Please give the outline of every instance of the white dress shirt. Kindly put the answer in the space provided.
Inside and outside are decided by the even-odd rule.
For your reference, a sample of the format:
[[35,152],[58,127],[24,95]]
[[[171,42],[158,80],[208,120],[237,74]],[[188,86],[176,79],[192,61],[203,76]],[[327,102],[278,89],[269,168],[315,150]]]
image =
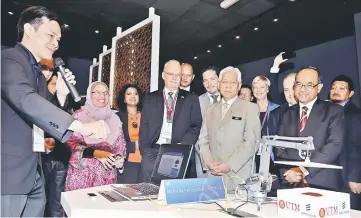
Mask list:
[[[159,144],[163,144],[170,143],[172,135],[172,124],[174,123],[168,123],[167,120],[167,109],[165,103],[166,102],[164,99],[164,108],[163,121],[160,135],[158,141],[155,143]],[[173,114],[174,114],[176,105],[177,98],[175,98],[176,94],[177,92],[178,94],[178,90],[172,91],[174,93],[172,96],[175,101],[174,106],[174,110]],[[170,97],[168,93],[171,92],[170,90],[165,87],[164,90],[164,94],[167,99]]]
[[[238,97],[237,94],[235,97],[227,101],[226,102],[224,98],[222,98],[222,115],[225,115],[231,106]],[[224,109],[224,104],[227,103],[228,105],[226,111],[224,111],[225,107]]]
[[179,88],[186,91],[190,91],[190,86],[186,87],[181,87]]
[[308,118],[311,112],[312,108],[314,104],[317,99],[317,96],[315,99],[310,102],[306,104],[301,103],[301,102],[299,103],[300,107],[300,120],[302,117],[302,107],[306,106],[308,108],[307,113],[307,118]]

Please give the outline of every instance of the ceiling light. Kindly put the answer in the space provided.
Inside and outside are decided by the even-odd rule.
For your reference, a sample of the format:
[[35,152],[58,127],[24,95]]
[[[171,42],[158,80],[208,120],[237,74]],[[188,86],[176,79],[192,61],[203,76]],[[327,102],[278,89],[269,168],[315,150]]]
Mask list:
[[95,30],[95,33],[98,34],[100,32],[97,30]]
[[221,8],[226,9],[228,8],[239,1],[240,0],[225,0],[221,2],[220,6]]
[[212,51],[208,50],[207,49],[207,53],[210,53]]
[[240,39],[240,36],[236,36],[236,39]]
[[197,59],[199,57],[195,56],[194,59]]
[[279,18],[278,14],[276,11],[273,16],[273,20],[274,22],[278,22]]
[[291,2],[295,2],[297,0],[288,0]]
[[218,45],[219,48],[223,47],[221,46],[223,45]]
[[9,11],[8,14],[10,15],[14,15],[12,14],[14,13]]
[[67,28],[70,26],[68,24],[64,24],[64,27]]
[[254,27],[254,31],[258,31],[259,28],[256,26]]

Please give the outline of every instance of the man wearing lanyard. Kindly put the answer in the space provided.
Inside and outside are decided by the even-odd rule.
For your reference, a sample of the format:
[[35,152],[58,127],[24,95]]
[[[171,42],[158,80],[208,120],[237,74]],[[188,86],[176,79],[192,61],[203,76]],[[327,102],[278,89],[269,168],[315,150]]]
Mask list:
[[[91,135],[96,138],[104,138],[109,133],[109,129],[103,120],[92,123],[82,123],[75,120],[72,116],[58,108],[48,101],[51,96],[47,89],[46,80],[40,69],[38,62],[42,59],[51,59],[54,52],[58,49],[61,31],[57,15],[43,7],[35,6],[27,9],[21,13],[17,27],[20,42],[14,48],[2,50],[1,65],[1,151],[1,217],[8,217],[13,216],[18,217],[22,216],[39,217],[44,215],[45,197],[43,174],[41,168],[41,159],[39,152],[44,151],[44,131],[48,133],[61,142],[65,142],[73,132],[79,132],[84,135]],[[68,81],[72,74],[68,72],[65,77]]]
[[[193,93],[180,89],[181,71],[181,66],[179,62],[175,60],[170,60],[165,64],[162,76],[165,85],[164,89],[153,92],[145,97],[140,128],[139,146],[142,157],[141,167],[142,169],[144,182],[149,182],[159,148],[160,144],[178,143],[195,145],[199,135],[202,123],[202,117],[198,97]],[[186,175],[186,177],[191,178],[196,177],[195,161],[193,151]]]

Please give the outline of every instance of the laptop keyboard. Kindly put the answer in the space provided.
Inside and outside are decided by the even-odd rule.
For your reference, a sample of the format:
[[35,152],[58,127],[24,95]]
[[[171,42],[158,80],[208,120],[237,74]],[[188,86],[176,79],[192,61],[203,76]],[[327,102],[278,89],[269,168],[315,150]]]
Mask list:
[[149,195],[157,195],[159,192],[159,187],[152,184],[146,183],[142,183],[138,184],[128,184],[125,186],[132,188],[141,192],[144,194]]

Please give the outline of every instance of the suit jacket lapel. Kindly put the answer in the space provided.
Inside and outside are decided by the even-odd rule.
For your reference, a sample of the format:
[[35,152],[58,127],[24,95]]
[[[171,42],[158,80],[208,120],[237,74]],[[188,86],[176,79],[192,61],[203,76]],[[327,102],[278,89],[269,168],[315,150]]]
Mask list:
[[314,130],[312,130],[312,127],[317,127],[317,125],[321,122],[322,118],[322,114],[323,108],[321,104],[319,99],[317,99],[313,106],[307,121],[305,128],[303,132],[303,136],[307,136],[312,135]]
[[203,96],[202,103],[205,108],[207,108],[210,104],[211,106],[211,102],[209,98],[207,93]]
[[291,113],[291,122],[289,126],[289,128],[292,128],[291,132],[293,137],[299,137],[300,133],[300,108],[298,104],[292,108]]
[[179,115],[184,103],[185,99],[185,95],[187,93],[185,93],[186,91],[180,89],[178,95],[176,103],[176,105],[174,113],[173,122],[177,121],[176,120]]
[[159,130],[159,135],[162,127],[164,114],[164,103],[163,90],[159,90],[161,91],[158,91],[158,94],[156,98],[156,113],[154,115],[159,117],[156,120],[159,122],[154,126],[157,126]]
[[209,124],[209,123],[213,122],[219,125],[221,124],[222,114],[222,106],[221,102],[217,102],[212,111],[211,117],[210,117],[211,119],[210,120],[208,116],[207,119],[208,117],[207,124],[208,126]]

